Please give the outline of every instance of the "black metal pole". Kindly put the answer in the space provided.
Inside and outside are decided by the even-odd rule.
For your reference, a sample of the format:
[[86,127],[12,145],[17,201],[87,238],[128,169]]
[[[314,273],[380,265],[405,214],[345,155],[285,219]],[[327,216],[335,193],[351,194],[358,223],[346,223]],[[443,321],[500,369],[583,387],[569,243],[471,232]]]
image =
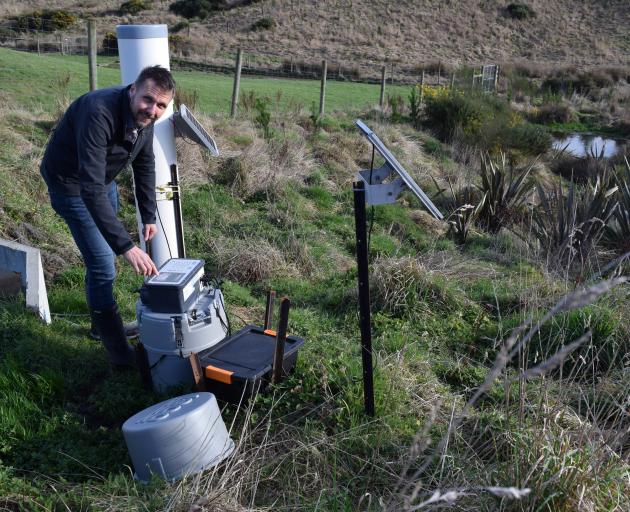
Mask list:
[[361,180],[353,184],[354,199],[357,263],[358,265],[358,283],[360,324],[362,353],[363,381],[365,412],[372,417],[375,413],[374,398],[371,329],[368,254],[366,219],[366,196],[364,184]]
[[181,197],[179,191],[179,179],[177,165],[173,163],[170,167],[171,177],[171,184],[173,188],[173,195],[172,197],[174,208],[176,231],[176,236],[178,248],[178,258],[185,258],[186,256],[184,237],[183,220],[181,205]]

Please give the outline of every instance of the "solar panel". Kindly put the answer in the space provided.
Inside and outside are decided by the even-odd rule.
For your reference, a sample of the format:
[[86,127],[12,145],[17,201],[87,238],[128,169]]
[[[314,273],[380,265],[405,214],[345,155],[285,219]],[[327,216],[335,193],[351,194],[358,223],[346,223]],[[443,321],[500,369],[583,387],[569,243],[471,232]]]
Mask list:
[[185,137],[190,139],[208,150],[215,156],[219,156],[219,151],[215,141],[213,139],[202,126],[186,106],[182,104],[179,109],[172,117],[176,130]]
[[[385,160],[386,166],[391,173],[395,172],[410,191],[414,193],[432,215],[437,219],[442,220],[443,216],[436,206],[432,202],[429,198],[378,137],[367,125],[360,120],[356,120],[355,123],[362,133]],[[365,182],[369,186],[380,186]],[[366,181],[363,175],[359,177]]]

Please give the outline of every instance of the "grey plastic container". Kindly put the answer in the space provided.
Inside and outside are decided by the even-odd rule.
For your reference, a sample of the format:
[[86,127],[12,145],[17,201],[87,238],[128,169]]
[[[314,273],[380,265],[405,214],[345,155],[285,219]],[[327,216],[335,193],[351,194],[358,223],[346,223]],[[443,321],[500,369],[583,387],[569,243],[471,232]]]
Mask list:
[[192,352],[198,353],[218,343],[225,338],[227,321],[223,306],[223,298],[219,289],[203,288],[199,297],[187,313],[171,314],[154,312],[139,300],[136,307],[140,337],[140,341],[146,350],[154,389],[158,392],[166,392],[172,387],[181,385],[189,386],[194,383],[189,357]]
[[234,448],[234,443],[231,439],[221,416],[215,396],[211,393],[199,392],[176,397],[162,402],[143,410],[126,420],[122,427],[123,433],[135,471],[135,477],[142,482],[149,481],[153,473],[169,481],[174,481],[213,467],[230,455]]
[[[192,352],[199,352],[206,349],[222,340],[225,336],[227,327],[221,290],[204,288],[202,293],[189,311],[182,313],[163,313],[155,312],[138,300],[136,307],[140,339],[147,351],[157,354],[172,355],[186,357]],[[177,333],[176,321],[179,322],[180,333]]]

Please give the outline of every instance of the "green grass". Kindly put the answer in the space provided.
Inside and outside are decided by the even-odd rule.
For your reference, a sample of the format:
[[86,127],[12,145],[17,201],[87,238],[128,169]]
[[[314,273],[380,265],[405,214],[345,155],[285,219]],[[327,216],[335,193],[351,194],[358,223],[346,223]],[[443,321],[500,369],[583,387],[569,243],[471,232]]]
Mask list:
[[[623,426],[627,373],[620,355],[626,353],[630,320],[625,292],[601,299],[593,306],[561,315],[543,327],[521,358],[513,361],[481,401],[469,409],[450,437],[442,458],[426,459],[488,374],[502,340],[530,314],[539,319],[569,285],[553,276],[507,231],[495,236],[475,233],[461,250],[447,238],[428,232],[408,214],[420,204],[406,194],[403,204],[375,207],[371,235],[372,274],[382,280],[371,284],[376,418],[364,416],[352,197],[350,183],[337,185],[328,180],[331,161],[324,156],[305,182],[288,181],[267,193],[242,197],[226,183],[187,184],[181,194],[188,256],[203,258],[213,278],[225,264],[225,249],[244,266],[246,250],[270,268],[260,280],[224,280],[222,287],[233,326],[262,322],[265,292],[270,288],[292,299],[289,332],[306,339],[294,374],[255,401],[249,421],[231,405],[222,410],[227,425],[235,419],[234,438],[245,445],[237,460],[246,461],[249,470],[217,471],[222,484],[177,487],[157,480],[145,487],[133,481],[120,425],[132,414],[166,397],[144,391],[136,374],[109,374],[104,349],[86,336],[89,323],[83,288],[83,269],[74,256],[66,228],[51,211],[35,164],[47,134],[46,128],[37,124],[42,112],[53,112],[59,91],[50,85],[61,73],[70,72],[70,95],[85,91],[86,60],[76,57],[35,56],[0,49],[0,84],[7,101],[23,110],[7,112],[0,152],[0,229],[5,233],[21,232],[27,241],[45,250],[45,256],[64,254],[63,262],[47,283],[54,323],[45,327],[18,300],[0,300],[0,492],[8,507],[44,510],[164,510],[169,502],[178,510],[189,510],[194,501],[217,490],[245,505],[283,510],[378,510],[377,501],[392,499],[401,474],[411,475],[429,460],[416,482],[425,500],[437,489],[473,488],[458,504],[463,509],[496,510],[496,502],[476,491],[483,486],[532,486],[532,496],[519,503],[503,501],[506,510],[574,510],[579,488],[596,510],[615,510],[615,503],[627,504],[627,464],[613,457],[599,461],[596,445],[586,442],[596,433],[563,423],[573,419],[596,421],[606,432]],[[568,361],[567,370],[584,369],[583,375],[569,379],[557,370],[519,386],[519,362],[532,364],[583,333],[585,328],[593,329],[593,341]],[[199,87],[202,110],[229,104],[231,78],[182,72],[176,76],[184,87]],[[115,293],[127,320],[132,318],[140,279],[122,263]],[[309,149],[332,135],[347,135],[353,128],[347,115],[330,116],[319,130],[301,132]],[[307,86],[285,89],[283,80],[251,80],[266,95],[282,84],[282,101],[312,94]],[[121,209],[124,223],[134,225],[134,206],[126,201]],[[117,83],[116,68],[99,68],[103,82]],[[247,146],[252,140],[235,136],[234,143]],[[283,130],[277,129],[275,142],[282,142]],[[353,109],[366,100],[357,97]]]
[[[59,92],[58,82],[69,76],[68,92],[71,99],[87,92],[89,86],[87,57],[77,56],[63,56],[54,54],[43,56],[0,48],[0,81],[3,85],[3,91],[24,107],[51,109],[51,101]],[[243,76],[241,80],[241,95],[253,91],[259,96],[268,97],[282,109],[300,105],[308,110],[313,103],[319,106],[320,83],[316,80],[294,80]],[[180,88],[198,93],[197,109],[209,114],[220,113],[229,113],[234,77],[225,74],[175,71],[174,75]],[[380,90],[378,85],[329,81],[326,90],[326,112],[360,109],[378,103]],[[106,87],[120,84],[120,71],[111,57],[98,57],[99,65],[97,69],[98,87]],[[405,87],[390,86],[388,91],[404,93]],[[49,80],[41,80],[41,75],[48,76]]]

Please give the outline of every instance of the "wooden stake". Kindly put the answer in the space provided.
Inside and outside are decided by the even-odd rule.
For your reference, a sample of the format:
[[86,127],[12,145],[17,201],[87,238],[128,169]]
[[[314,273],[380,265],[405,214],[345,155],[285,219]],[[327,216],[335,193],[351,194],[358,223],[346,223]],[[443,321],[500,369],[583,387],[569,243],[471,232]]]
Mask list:
[[96,49],[97,45],[96,40],[96,23],[94,19],[90,19],[88,22],[88,51],[89,73],[89,87],[91,92],[97,89],[97,54]]
[[237,111],[238,98],[240,85],[241,70],[242,64],[242,50],[240,47],[237,52],[235,72],[231,108],[231,116],[233,119],[236,115]]
[[323,116],[325,111],[325,94],[327,74],[327,61],[322,59],[322,72],[321,83],[320,96],[320,100],[319,117]]
[[282,378],[285,345],[288,323],[290,303],[289,299],[285,297],[281,300],[280,309],[280,316],[276,339],[272,375],[272,383],[276,384],[280,382]]
[[385,93],[386,71],[386,67],[387,66],[383,65],[381,71],[381,85],[380,94],[379,105],[382,109],[384,105]]
[[196,391],[206,391],[206,383],[204,373],[197,353],[192,352],[189,357],[192,372]]

